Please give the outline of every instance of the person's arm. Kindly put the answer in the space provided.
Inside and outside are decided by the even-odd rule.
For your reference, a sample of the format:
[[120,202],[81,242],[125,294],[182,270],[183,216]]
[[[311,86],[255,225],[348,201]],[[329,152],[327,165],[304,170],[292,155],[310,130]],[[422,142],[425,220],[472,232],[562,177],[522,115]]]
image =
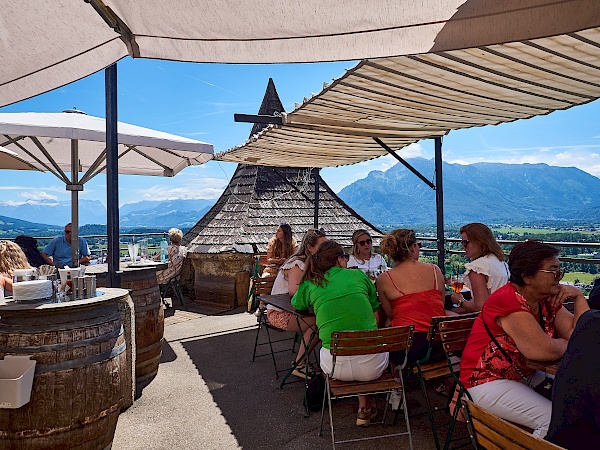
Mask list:
[[554,306],[556,306],[563,303],[567,298],[572,298],[574,302],[574,312],[572,315],[565,307],[561,307],[557,312],[555,319],[555,326],[558,336],[569,340],[579,318],[584,312],[590,310],[589,305],[582,292],[577,288],[573,286],[561,284],[559,293],[551,299]]
[[271,240],[268,245],[267,250],[267,264],[271,264],[280,265],[286,260],[275,256],[274,251],[274,245],[275,241]]
[[297,291],[303,274],[303,270],[297,265],[294,265],[293,267],[284,271],[287,277],[288,281],[288,293],[293,296]]
[[389,282],[387,275],[382,274],[378,276],[376,284],[378,293],[379,301],[384,311],[388,318],[392,319],[393,313],[392,308],[389,300],[386,295],[386,287]]
[[560,359],[566,350],[568,341],[563,338],[552,338],[544,332],[535,318],[531,313],[524,311],[518,311],[497,319],[501,328],[514,340],[519,350],[526,358],[534,360],[549,361]]
[[2,287],[6,293],[6,291],[8,291],[12,292],[12,285],[13,287],[12,279],[8,277],[2,276],[0,276],[0,287]]
[[42,251],[40,253],[43,259],[47,264],[52,265],[53,265],[53,260],[52,256],[49,255]]
[[86,240],[84,239],[80,239],[79,242],[80,243],[79,250],[81,256],[78,261],[79,261],[79,264],[85,265],[89,265],[90,263],[90,257],[91,253],[89,249],[89,247]]
[[309,280],[299,284],[296,294],[292,297],[291,302],[292,306],[296,309],[300,311],[307,310],[310,306],[310,292],[308,288],[310,284]]
[[[488,298],[490,294],[487,285],[488,278],[487,276],[476,272],[470,271],[468,275],[471,283],[471,289],[472,300],[464,300],[460,303],[463,309],[464,309],[468,312],[472,312],[481,311],[485,302]],[[456,295],[462,297],[461,293]],[[455,298],[453,294],[453,300]]]

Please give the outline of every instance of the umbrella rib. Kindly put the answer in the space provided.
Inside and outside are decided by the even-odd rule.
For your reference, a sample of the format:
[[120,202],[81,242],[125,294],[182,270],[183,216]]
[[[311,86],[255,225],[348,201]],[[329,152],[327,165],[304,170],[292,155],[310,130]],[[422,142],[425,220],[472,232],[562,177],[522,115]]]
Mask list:
[[[163,168],[163,170],[166,174],[172,170],[169,167],[161,163],[157,160],[148,155],[140,150],[134,145],[125,145],[129,148],[128,149],[133,151],[157,165]],[[170,153],[170,152],[165,149],[157,147],[155,147],[165,152]]]
[[80,184],[84,184],[92,178],[96,176],[100,172],[94,172],[102,163],[106,157],[106,149],[104,149],[99,155],[80,180]]
[[[66,176],[64,178],[58,173],[52,169],[46,164],[21,144],[17,141],[26,138],[26,136],[21,136],[17,138],[11,138],[7,135],[3,135],[10,140],[2,144],[4,146],[12,143],[43,167],[47,171],[51,173],[58,178],[67,183]],[[23,161],[25,162],[36,170],[40,171],[41,170],[32,165],[28,161]]]
[[64,172],[58,165],[56,162],[50,155],[45,148],[38,139],[34,136],[29,136],[30,138],[38,148],[46,157],[48,160],[60,175],[60,176],[56,173],[53,172],[55,176],[63,180],[65,184],[69,184],[72,182],[66,176]]
[[[90,180],[107,168],[105,163],[102,167],[98,168],[99,169],[85,180],[88,181]],[[130,151],[130,149],[126,149],[124,152],[119,155],[117,159],[119,159]],[[106,149],[104,149],[103,154],[105,155],[106,153]],[[105,161],[105,158],[103,158],[103,161]]]

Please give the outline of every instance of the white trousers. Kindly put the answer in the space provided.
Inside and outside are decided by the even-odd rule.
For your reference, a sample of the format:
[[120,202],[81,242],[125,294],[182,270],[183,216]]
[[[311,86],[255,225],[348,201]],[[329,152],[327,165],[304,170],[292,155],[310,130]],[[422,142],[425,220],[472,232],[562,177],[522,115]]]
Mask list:
[[[345,356],[337,356],[336,360],[334,378],[343,381],[370,381],[378,378],[389,365],[389,352],[367,355]],[[322,347],[320,351],[320,366],[324,373],[331,374],[333,363],[332,356],[329,349]]]
[[[523,380],[518,381],[502,379],[489,382],[467,389],[475,403],[504,419],[533,429],[536,436],[543,438],[547,433],[551,417],[552,407],[552,402],[537,393]],[[530,385],[535,386],[543,381],[546,374],[537,370],[529,379]]]

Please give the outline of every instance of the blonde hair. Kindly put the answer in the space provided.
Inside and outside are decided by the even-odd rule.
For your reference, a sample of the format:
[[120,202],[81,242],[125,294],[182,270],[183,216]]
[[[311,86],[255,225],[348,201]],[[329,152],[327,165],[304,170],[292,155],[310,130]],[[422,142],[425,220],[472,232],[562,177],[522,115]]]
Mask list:
[[401,262],[410,258],[411,258],[410,247],[416,243],[417,239],[414,230],[404,229],[396,229],[383,237],[380,244],[380,248],[382,252],[392,258],[396,262]]
[[182,231],[180,229],[176,228],[170,228],[168,232],[170,241],[173,243],[177,244],[181,242],[183,235]]
[[25,254],[19,245],[11,241],[3,240],[0,243],[0,273],[5,273],[12,277],[14,269],[22,269],[31,268],[28,262]]
[[[367,230],[363,229],[358,229],[353,233],[352,237],[352,241],[353,245],[350,254],[354,256],[356,259],[361,259],[363,264],[365,261],[360,258],[359,258],[360,254],[358,242],[359,238],[363,235],[367,235],[369,240],[370,238],[372,243],[372,238],[370,234]],[[373,255],[372,248],[371,246],[371,256]]]

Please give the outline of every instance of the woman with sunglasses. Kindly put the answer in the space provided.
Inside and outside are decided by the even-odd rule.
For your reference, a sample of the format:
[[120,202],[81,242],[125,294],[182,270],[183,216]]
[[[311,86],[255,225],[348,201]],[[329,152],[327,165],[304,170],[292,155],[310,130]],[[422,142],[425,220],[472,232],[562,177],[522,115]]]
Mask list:
[[[271,295],[286,294],[294,295],[297,290],[305,268],[306,260],[316,253],[322,243],[328,240],[323,230],[309,229],[305,234],[299,247],[293,255],[282,264],[273,285]],[[295,315],[267,303],[267,318],[272,325],[290,332],[303,332],[303,342],[309,342],[315,323],[315,317],[305,317],[298,322]],[[303,362],[305,352],[303,346],[298,353],[294,363],[296,366],[292,374],[301,377],[306,377],[306,369]],[[314,339],[308,353],[319,341]]]
[[[330,346],[332,331],[370,330],[378,329],[374,313],[379,307],[375,286],[362,271],[347,269],[348,255],[344,253],[341,245],[333,241],[326,241],[319,248],[316,254],[307,260],[306,267],[296,295],[292,299],[292,305],[299,310],[303,310],[314,307],[319,334],[322,344],[320,355],[320,366],[324,372],[331,373],[333,364]],[[337,356],[334,378],[344,381],[368,381],[378,378],[388,366],[388,352],[371,355]],[[356,422],[357,426],[367,426],[377,413],[376,409],[367,396],[359,396],[359,408]]]
[[[532,429],[537,436],[544,437],[548,431],[552,406],[551,401],[536,392],[533,387],[544,380],[546,374],[527,367],[527,360],[553,361],[562,357],[567,347],[567,343],[581,314],[590,309],[582,292],[574,286],[560,284],[563,274],[558,257],[559,250],[551,245],[535,241],[525,241],[515,245],[509,256],[510,282],[490,295],[474,323],[461,358],[460,369],[460,379],[473,401],[500,417]],[[570,313],[562,304],[568,299],[574,299],[574,314]]]
[[464,282],[471,292],[471,299],[466,301],[461,293],[452,294],[452,303],[460,305],[453,311],[463,313],[480,311],[489,295],[507,283],[510,276],[508,266],[505,261],[505,256],[500,246],[497,242],[491,230],[484,223],[470,223],[460,228],[462,247],[466,255],[471,261],[464,266],[466,270],[462,277]]
[[372,280],[376,279],[378,275],[388,269],[385,259],[379,253],[373,253],[372,248],[373,241],[367,230],[360,229],[353,232],[352,239],[353,246],[350,253],[350,259],[348,262],[348,268],[359,268],[369,276]]
[[276,275],[279,267],[282,264],[296,251],[298,245],[292,234],[292,230],[289,224],[285,223],[281,223],[277,229],[276,234],[270,240],[267,246],[267,262],[270,266],[265,267],[262,276],[267,276]]
[[[431,317],[446,315],[444,304],[445,286],[442,272],[436,265],[419,262],[420,245],[413,230],[403,229],[397,229],[382,238],[381,245],[381,250],[394,261],[395,266],[379,276],[376,283],[380,302],[392,326],[400,326],[414,324],[415,328],[413,344],[408,354],[408,365],[425,356],[428,347],[427,338]],[[400,365],[405,361],[398,359],[398,355],[392,353],[390,357],[393,364]]]

